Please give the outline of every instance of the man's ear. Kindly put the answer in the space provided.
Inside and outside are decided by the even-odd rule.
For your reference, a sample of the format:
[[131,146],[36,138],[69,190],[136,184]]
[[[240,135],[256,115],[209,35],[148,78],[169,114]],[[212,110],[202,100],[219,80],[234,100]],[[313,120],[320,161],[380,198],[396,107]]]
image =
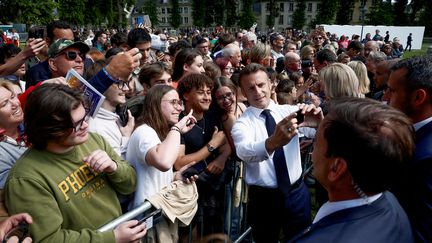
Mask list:
[[56,64],[56,63],[53,58],[49,58],[48,60],[48,64],[51,71],[56,71],[58,70]]
[[348,167],[346,161],[342,158],[335,158],[331,163],[330,161],[329,167],[328,180],[332,182],[333,182],[338,180],[348,172]]
[[429,102],[429,96],[426,90],[424,89],[418,89],[414,91],[412,95],[412,98],[415,106],[419,106],[425,103],[425,102]]

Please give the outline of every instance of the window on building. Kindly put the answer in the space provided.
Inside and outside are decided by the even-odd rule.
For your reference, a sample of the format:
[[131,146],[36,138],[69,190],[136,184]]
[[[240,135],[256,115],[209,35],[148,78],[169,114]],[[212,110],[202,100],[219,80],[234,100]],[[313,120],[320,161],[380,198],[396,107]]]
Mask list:
[[166,23],[166,17],[162,17],[161,19],[161,23]]
[[171,12],[171,8],[167,8],[167,13],[170,14]]
[[292,2],[289,3],[289,7],[288,11],[293,12],[294,10],[294,3]]
[[319,3],[318,2],[316,11],[318,12],[321,8],[321,4]]
[[179,7],[179,13],[183,13],[183,8],[181,7]]
[[313,7],[312,3],[308,3],[307,10],[308,12],[312,12],[312,5]]
[[184,17],[184,24],[188,24],[188,17]]
[[282,13],[284,10],[284,3],[280,3],[279,8]]
[[188,14],[188,8],[186,7],[184,7],[184,13],[187,14]]
[[288,16],[287,20],[287,24],[290,25],[292,24],[292,16]]
[[280,15],[279,18],[279,25],[284,25],[284,15]]
[[266,11],[269,12],[270,12],[270,3],[266,3]]
[[161,8],[161,13],[163,14],[167,13],[166,12],[165,8]]

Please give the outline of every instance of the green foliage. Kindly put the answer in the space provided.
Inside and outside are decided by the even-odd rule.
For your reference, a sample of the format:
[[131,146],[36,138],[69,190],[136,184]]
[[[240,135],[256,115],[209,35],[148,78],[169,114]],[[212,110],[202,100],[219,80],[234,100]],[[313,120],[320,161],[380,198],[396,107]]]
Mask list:
[[394,15],[393,9],[390,1],[384,1],[386,2],[378,1],[374,1],[367,14],[366,15],[366,24],[371,25],[393,25]]
[[238,17],[237,8],[239,4],[238,0],[225,0],[227,8],[226,11],[227,16],[226,17],[226,21],[225,25],[230,26],[232,27],[237,25],[238,19]]
[[177,0],[172,0],[171,5],[172,5],[171,20],[171,24],[174,28],[178,28],[180,26],[181,22],[181,16],[179,12],[179,1]]
[[0,21],[7,23],[7,22],[18,23],[22,23],[30,25],[43,25],[48,23],[52,21],[53,17],[54,9],[57,8],[57,4],[53,1],[45,1],[23,0],[1,0],[0,3],[1,14],[0,17]]
[[245,29],[249,29],[256,21],[256,19],[254,15],[252,10],[252,6],[254,2],[254,0],[243,0],[243,12],[240,17],[239,23],[238,23],[241,28]]
[[142,10],[145,15],[149,15],[149,17],[153,26],[159,26],[158,13],[156,2],[155,0],[146,0],[144,3]]
[[425,26],[425,36],[427,36],[431,37],[432,35],[432,23],[430,15],[432,11],[432,5],[425,5],[420,12],[417,24]]
[[393,5],[394,9],[394,13],[396,17],[397,15],[397,20],[395,19],[394,25],[410,25],[410,23],[408,21],[408,16],[405,10],[408,2],[408,0],[396,0]]
[[198,27],[204,27],[205,25],[204,18],[205,20],[206,9],[205,2],[201,0],[193,0],[192,3],[192,16],[194,25]]
[[59,19],[66,21],[71,24],[77,25],[81,25],[85,24],[84,20],[85,4],[86,0],[60,0],[59,2],[58,13]]
[[339,0],[322,0],[321,2],[321,6],[322,6],[319,10],[316,18],[314,22],[317,24],[334,24],[335,22],[335,18],[337,11],[338,13],[339,5]]
[[349,25],[352,18],[352,14],[354,6],[355,0],[339,0],[339,8],[336,15],[336,24],[341,25]]
[[279,10],[280,12],[279,5],[279,4],[277,0],[269,0],[269,18],[266,19],[266,23],[269,28],[270,28],[274,27],[275,23],[275,19],[279,16]]
[[297,4],[295,10],[293,14],[293,20],[292,27],[296,29],[303,29],[304,25],[305,25],[306,21],[305,13],[306,5],[304,0],[297,0]]

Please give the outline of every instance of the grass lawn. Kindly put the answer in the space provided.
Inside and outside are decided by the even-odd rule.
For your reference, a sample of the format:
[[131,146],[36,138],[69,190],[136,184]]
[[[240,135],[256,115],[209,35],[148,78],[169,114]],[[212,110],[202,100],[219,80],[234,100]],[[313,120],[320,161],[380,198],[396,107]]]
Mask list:
[[404,52],[403,57],[403,59],[412,58],[410,57],[418,56],[422,56],[427,54],[427,49],[428,51],[429,46],[432,46],[432,44],[427,43],[423,43],[422,48],[421,50],[413,50],[410,52],[408,51]]

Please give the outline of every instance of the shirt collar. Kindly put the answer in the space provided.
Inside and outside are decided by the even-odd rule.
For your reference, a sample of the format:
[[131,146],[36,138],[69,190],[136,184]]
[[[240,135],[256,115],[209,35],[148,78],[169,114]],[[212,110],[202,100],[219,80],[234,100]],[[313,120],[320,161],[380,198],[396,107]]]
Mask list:
[[[262,112],[264,109],[258,108],[257,107],[249,106],[249,109],[251,109],[251,112],[255,115],[253,116],[260,117]],[[274,108],[276,105],[273,100],[270,99],[269,105],[265,108],[265,109],[269,109],[271,112],[275,109]]]
[[417,131],[422,127],[430,122],[432,122],[432,117],[430,117],[422,121],[415,123],[413,126],[415,130],[416,131]]
[[340,201],[332,202],[327,202],[321,206],[321,207],[318,211],[315,218],[314,217],[313,223],[317,222],[323,218],[335,212],[350,208],[356,207],[372,203],[380,197],[382,196],[382,192],[378,194],[369,197],[368,196],[366,201],[365,198],[360,198],[349,200]]

